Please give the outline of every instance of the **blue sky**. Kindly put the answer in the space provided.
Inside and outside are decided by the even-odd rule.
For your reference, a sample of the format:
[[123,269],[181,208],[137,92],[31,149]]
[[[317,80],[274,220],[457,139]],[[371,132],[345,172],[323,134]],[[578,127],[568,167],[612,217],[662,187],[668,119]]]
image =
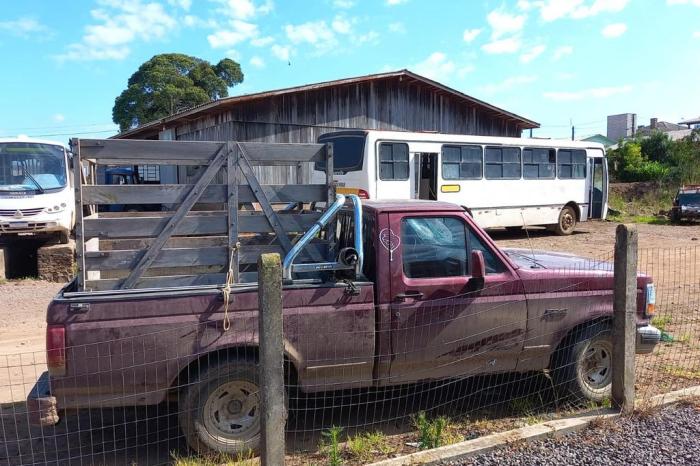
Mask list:
[[225,56],[241,62],[246,81],[229,92],[234,95],[404,68],[443,82],[461,91],[541,123],[534,136],[567,137],[571,120],[580,134],[604,133],[607,114],[634,112],[642,124],[652,117],[673,121],[700,115],[700,0],[318,0],[314,1],[270,0],[24,0],[20,2],[5,1],[0,16],[0,50],[5,64],[0,75],[0,137],[26,134],[64,141],[73,136],[108,137],[116,132],[110,116],[115,97],[125,88],[127,80],[143,61],[158,53],[181,52],[216,62]]

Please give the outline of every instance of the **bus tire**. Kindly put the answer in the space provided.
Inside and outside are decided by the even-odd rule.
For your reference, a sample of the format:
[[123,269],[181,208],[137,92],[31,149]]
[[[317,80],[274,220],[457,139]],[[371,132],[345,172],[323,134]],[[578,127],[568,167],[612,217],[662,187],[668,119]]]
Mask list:
[[553,226],[553,231],[558,235],[563,236],[570,235],[574,232],[577,222],[576,217],[576,213],[571,206],[565,206],[560,212],[557,224]]

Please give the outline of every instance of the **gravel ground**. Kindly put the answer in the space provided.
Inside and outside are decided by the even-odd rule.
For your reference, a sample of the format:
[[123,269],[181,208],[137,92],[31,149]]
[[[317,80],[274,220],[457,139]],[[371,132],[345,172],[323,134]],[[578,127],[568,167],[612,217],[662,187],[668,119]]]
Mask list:
[[700,403],[694,406],[688,405],[671,406],[647,416],[624,417],[581,432],[567,435],[558,439],[551,439],[499,449],[489,453],[473,457],[464,462],[450,464],[463,466],[472,465],[531,465],[535,466],[556,465],[695,465],[700,464],[698,449],[700,437]]

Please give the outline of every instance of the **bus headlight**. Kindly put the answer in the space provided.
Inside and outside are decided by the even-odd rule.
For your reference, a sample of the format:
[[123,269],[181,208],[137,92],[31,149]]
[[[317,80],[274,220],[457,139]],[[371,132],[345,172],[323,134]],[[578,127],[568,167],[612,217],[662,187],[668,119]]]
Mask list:
[[48,207],[43,210],[48,213],[58,213],[64,211],[67,206],[66,202],[62,202],[62,203],[55,205],[52,207]]

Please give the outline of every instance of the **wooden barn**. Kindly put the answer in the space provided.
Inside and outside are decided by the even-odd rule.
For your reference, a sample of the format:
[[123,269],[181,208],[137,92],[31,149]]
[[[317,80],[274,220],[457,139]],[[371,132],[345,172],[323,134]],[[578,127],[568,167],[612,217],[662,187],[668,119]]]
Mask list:
[[[320,134],[341,129],[374,129],[520,137],[523,130],[540,127],[537,123],[487,103],[407,70],[396,71],[306,85],[259,93],[230,97],[207,103],[119,134],[114,138],[224,141],[228,140],[266,142],[316,142]],[[170,169],[163,166],[151,181],[166,183],[189,182],[195,174],[191,168]],[[257,174],[266,182],[280,184],[308,179],[308,166],[302,178],[288,170]],[[149,176],[147,168],[143,167],[144,175]]]

